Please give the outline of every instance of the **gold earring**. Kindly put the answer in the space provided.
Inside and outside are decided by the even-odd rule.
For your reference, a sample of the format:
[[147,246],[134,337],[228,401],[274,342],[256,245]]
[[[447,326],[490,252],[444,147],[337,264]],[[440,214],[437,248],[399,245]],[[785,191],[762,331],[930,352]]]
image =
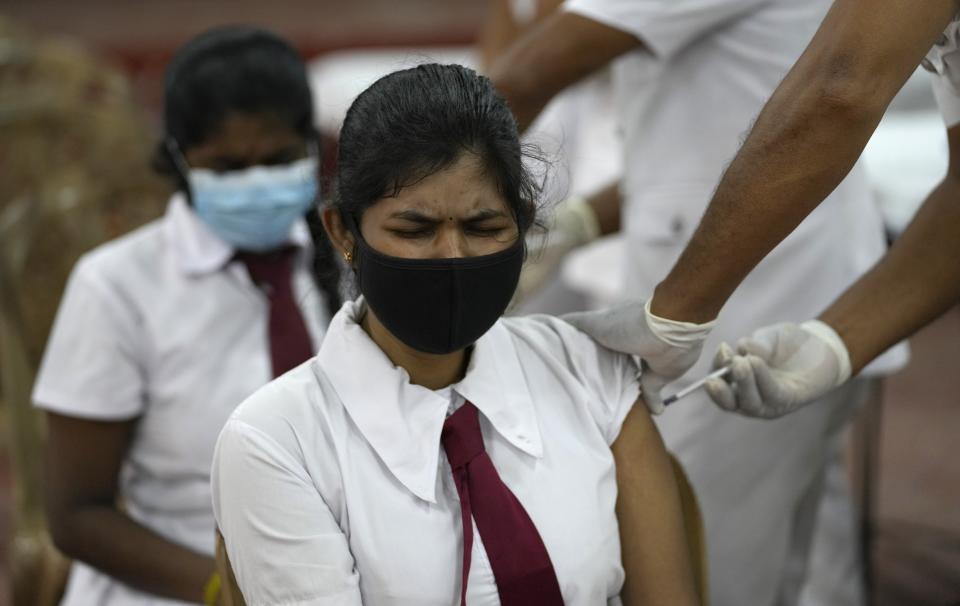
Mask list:
[[352,263],[353,256],[351,252],[347,251],[343,252],[343,257],[346,263],[350,264],[351,263]]

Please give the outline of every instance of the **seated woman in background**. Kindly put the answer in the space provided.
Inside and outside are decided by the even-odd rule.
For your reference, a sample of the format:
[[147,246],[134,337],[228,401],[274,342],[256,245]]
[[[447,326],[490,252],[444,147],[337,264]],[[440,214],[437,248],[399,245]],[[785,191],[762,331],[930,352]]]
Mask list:
[[[54,542],[75,561],[63,604],[70,606],[162,605],[203,602],[214,568],[215,525],[210,501],[210,467],[217,435],[238,403],[274,377],[313,356],[333,311],[339,307],[335,260],[316,211],[317,163],[312,99],[303,62],[293,47],[271,33],[249,28],[225,28],[202,34],[179,51],[167,70],[165,98],[165,140],[159,150],[160,165],[178,186],[164,217],[86,254],[74,268],[49,341],[34,392],[35,404],[48,412],[47,510]],[[310,280],[311,264],[323,278],[318,284]]]
[[[213,461],[214,510],[241,590],[249,604],[484,605],[617,604],[627,574],[631,600],[650,605],[696,603],[676,487],[665,450],[638,393],[637,369],[630,357],[607,351],[562,321],[550,317],[500,318],[513,294],[524,257],[524,235],[535,219],[535,188],[526,172],[514,118],[488,80],[463,67],[433,65],[396,72],[377,81],[356,99],[347,114],[340,136],[338,198],[322,215],[328,235],[355,271],[361,296],[336,314],[316,358],[259,390],[239,407],[223,429]],[[617,526],[617,477],[632,483],[630,520]],[[628,535],[622,559],[620,534]],[[631,470],[621,474],[615,460]]]

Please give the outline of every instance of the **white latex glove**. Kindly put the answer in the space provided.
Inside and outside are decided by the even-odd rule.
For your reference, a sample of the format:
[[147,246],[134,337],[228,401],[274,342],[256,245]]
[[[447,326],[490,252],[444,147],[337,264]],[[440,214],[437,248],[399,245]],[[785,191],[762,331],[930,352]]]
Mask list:
[[664,409],[661,393],[662,387],[681,376],[695,364],[701,353],[703,344],[715,322],[697,324],[670,320],[653,315],[650,311],[650,302],[635,301],[604,310],[566,314],[562,318],[591,337],[606,348],[639,357],[641,362],[640,384],[645,401],[652,414],[661,414]]
[[540,291],[556,273],[566,255],[575,249],[591,242],[600,236],[600,227],[595,212],[583,197],[572,197],[558,204],[555,208],[551,224],[546,234],[529,234],[527,238],[528,259],[522,271],[513,304],[518,303]]
[[792,412],[817,399],[847,381],[852,373],[849,354],[842,340],[830,326],[818,320],[812,320],[799,325],[791,323],[777,324],[757,330],[752,336],[738,340],[736,354],[727,343],[721,344],[714,359],[714,367],[732,366],[732,371],[725,379],[712,379],[706,383],[707,392],[717,405],[726,410],[738,412],[747,416],[766,418],[776,418]]

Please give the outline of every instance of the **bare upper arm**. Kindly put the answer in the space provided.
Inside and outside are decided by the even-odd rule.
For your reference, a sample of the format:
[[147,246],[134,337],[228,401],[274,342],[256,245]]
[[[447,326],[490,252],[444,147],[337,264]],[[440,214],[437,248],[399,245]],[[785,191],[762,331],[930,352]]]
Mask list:
[[616,464],[618,488],[617,512],[620,529],[622,555],[626,578],[622,596],[625,604],[668,604],[680,606],[699,603],[694,582],[679,494],[669,455],[641,397],[635,404],[625,420],[620,433],[612,448]]
[[494,63],[490,71],[490,76],[498,90],[504,95],[514,112],[522,129],[526,128],[539,113],[549,100],[565,88],[606,65],[620,55],[642,46],[641,41],[632,34],[570,12],[557,11],[544,19],[510,46]]
[[48,412],[46,416],[48,429],[46,449],[46,507],[54,539],[63,539],[68,530],[70,512],[81,507],[95,505],[112,506],[116,503],[118,476],[137,421],[94,421]]

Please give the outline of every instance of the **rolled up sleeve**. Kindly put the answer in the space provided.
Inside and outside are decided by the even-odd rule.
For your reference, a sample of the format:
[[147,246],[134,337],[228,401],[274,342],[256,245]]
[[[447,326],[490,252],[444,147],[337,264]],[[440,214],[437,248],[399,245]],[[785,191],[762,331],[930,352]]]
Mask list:
[[633,35],[643,42],[658,59],[668,59],[710,32],[769,2],[771,0],[569,0],[564,3],[563,9]]

